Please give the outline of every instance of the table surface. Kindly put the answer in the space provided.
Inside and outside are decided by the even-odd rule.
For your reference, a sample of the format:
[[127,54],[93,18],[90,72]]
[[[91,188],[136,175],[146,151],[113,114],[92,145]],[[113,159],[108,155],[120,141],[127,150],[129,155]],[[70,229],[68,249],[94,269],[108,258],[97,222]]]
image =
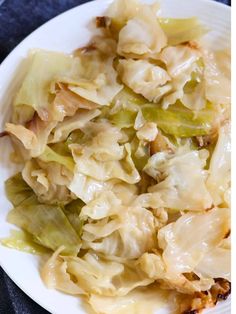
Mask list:
[[[87,2],[87,0],[0,0],[0,64],[14,47],[22,41],[25,37],[44,23],[59,14],[80,4]],[[34,302],[16,286],[0,267],[0,314],[47,314],[48,312]],[[230,5],[231,5],[231,0],[215,0]]]

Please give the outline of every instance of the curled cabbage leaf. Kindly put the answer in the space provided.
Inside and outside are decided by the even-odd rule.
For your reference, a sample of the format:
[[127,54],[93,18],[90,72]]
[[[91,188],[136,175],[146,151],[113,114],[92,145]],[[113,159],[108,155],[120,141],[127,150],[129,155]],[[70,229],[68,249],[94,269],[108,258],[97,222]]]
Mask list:
[[113,67],[113,57],[106,57],[97,50],[93,50],[91,51],[82,53],[77,56],[78,61],[76,65],[73,70],[73,74],[62,76],[58,78],[59,82],[66,84],[69,90],[88,100],[101,106],[109,105],[118,92],[124,87],[117,82],[117,73]]
[[[163,254],[162,256],[168,273],[188,273],[194,271],[199,264],[202,266],[204,262],[207,263],[209,258],[211,258],[212,250],[218,246],[228,232],[230,225],[230,214],[228,209],[216,208],[207,212],[201,213],[191,213],[185,214],[176,221],[164,227],[159,231],[158,237],[159,245],[163,250]],[[223,272],[220,277],[224,278]]]
[[[163,99],[162,104],[163,108],[168,108],[169,105],[175,104],[178,99],[182,99],[184,95],[184,87],[187,82],[191,80],[191,74],[199,68],[199,66],[197,62],[201,56],[200,52],[197,50],[187,46],[179,45],[181,46],[169,46],[162,50],[160,56],[160,60],[166,65],[167,71],[171,78],[171,86],[170,93]],[[194,109],[193,107],[189,109]]]
[[[109,27],[113,37],[117,38],[118,40],[118,35],[121,29],[126,25],[127,21],[133,18],[137,15],[137,13],[141,12],[146,5],[141,3],[137,0],[128,0],[130,1],[122,0],[118,0],[112,2],[107,11],[107,15],[110,19],[109,23],[110,23]],[[155,3],[150,6],[151,11],[152,9],[152,14],[156,14],[159,9],[159,4]]]
[[[74,59],[70,56],[65,54],[40,50],[36,50],[31,57],[31,63],[25,78],[19,91],[14,101],[13,123],[28,122],[33,116],[35,110],[43,122],[44,121],[52,121],[58,116],[58,112],[52,110],[50,87],[52,81],[56,79],[56,77],[70,72],[74,65]],[[29,108],[32,108],[29,114],[24,119],[25,110],[29,111]]]
[[151,122],[146,122],[142,127],[141,126],[137,132],[137,136],[139,140],[151,142],[152,141],[154,141],[158,133],[158,130],[156,124]]
[[73,117],[69,117],[65,118],[62,122],[58,123],[54,130],[53,131],[53,135],[49,138],[49,142],[52,143],[60,142],[61,141],[66,140],[69,135],[72,131],[77,130],[85,126],[88,122],[96,117],[101,113],[98,109],[92,110],[87,110],[79,109]]
[[140,60],[124,59],[119,61],[119,65],[118,70],[123,82],[133,90],[137,93],[142,95],[150,101],[158,102],[163,95],[167,93],[171,90],[171,86],[169,84],[165,84],[170,80],[168,73],[162,68],[156,65],[154,65],[145,60]]
[[30,157],[36,157],[43,153],[46,147],[49,135],[54,127],[55,127],[57,123],[56,121],[48,122],[42,121],[36,114],[29,123],[27,128],[24,126],[10,123],[6,123],[5,130],[9,133],[14,136],[22,143],[24,148],[29,151]]
[[127,207],[122,206],[121,201],[110,191],[102,193],[99,197],[95,199],[82,208],[80,218],[84,219],[88,218],[93,219],[93,224],[89,223],[89,222],[83,226],[83,234],[82,236],[84,248],[90,248],[106,255],[114,255],[126,258],[127,259],[137,258],[145,252],[156,246],[156,240],[155,219],[152,213],[146,209],[138,205],[134,206],[131,204]]
[[135,267],[135,261],[131,261],[125,264],[115,260],[107,260],[104,258],[99,256],[93,252],[87,252],[82,258],[76,257],[62,257],[67,263],[67,272],[75,278],[75,282],[86,292],[90,294],[92,293],[105,296],[123,296],[137,287],[147,286],[149,284],[154,281],[151,279],[146,277],[144,273],[137,267]]
[[208,254],[205,255],[195,269],[195,273],[200,276],[202,277],[219,278],[223,278],[229,281],[231,280],[231,251],[229,246],[229,248],[225,248],[220,245],[211,250]]
[[210,161],[209,174],[207,181],[207,186],[212,196],[214,204],[217,205],[224,203],[228,203],[229,202],[227,194],[228,194],[230,187],[230,182],[231,176],[230,178],[231,160],[231,146],[230,129],[230,125],[231,124],[227,123],[220,128],[218,140]]
[[38,159],[43,161],[44,162],[56,162],[64,166],[69,170],[72,172],[73,172],[75,163],[74,162],[72,157],[68,156],[64,156],[57,153],[48,146],[47,145],[43,153],[38,158]]
[[[191,137],[209,134],[212,130],[218,128],[219,116],[221,116],[221,112],[217,107],[210,103],[204,104],[204,108],[195,112],[191,110],[178,101],[173,105],[169,106],[166,110],[158,105],[151,103],[147,103],[146,99],[140,95],[133,92],[129,89],[126,88],[116,96],[115,101],[117,105],[111,109],[109,120],[117,126],[123,128],[127,128],[134,124],[134,129],[138,130],[146,122],[152,122],[156,123],[158,128],[168,134],[174,135],[176,137]],[[197,105],[199,110],[201,107],[201,99],[198,99]],[[193,98],[193,93],[184,95]]]
[[69,189],[78,197],[86,203],[90,201],[103,191],[110,190],[114,184],[114,180],[122,180],[123,182],[132,183],[139,181],[139,174],[134,165],[130,154],[131,154],[129,145],[122,145],[118,143],[124,138],[122,134],[117,127],[113,127],[108,123],[91,123],[81,130],[90,138],[85,144],[71,144],[70,146],[76,165],[73,178],[69,185]]
[[204,69],[204,74],[206,90],[206,98],[215,104],[224,105],[229,106],[231,102],[231,74],[230,69],[231,63],[230,56],[230,52],[226,50],[220,51],[212,52],[204,51],[203,55]]
[[164,289],[169,289],[173,290],[174,289],[182,293],[188,294],[192,294],[197,291],[204,291],[210,289],[214,282],[213,278],[207,277],[202,277],[198,278],[193,272],[189,273],[180,273],[174,272],[176,271],[171,272],[166,269],[167,267],[160,253],[156,249],[154,253],[145,253],[139,258],[137,262],[139,266],[148,276],[148,277],[153,279],[158,280],[160,287]]
[[144,169],[145,172],[157,180],[157,184],[148,188],[149,193],[154,193],[155,197],[159,203],[158,207],[162,206],[181,210],[185,209],[192,210],[196,210],[200,211],[211,207],[212,201],[211,196],[207,190],[206,183],[207,174],[204,169],[208,155],[207,150],[197,151],[190,150],[186,147],[181,147],[174,153],[160,152],[153,155],[149,160]]
[[78,171],[76,169],[72,180],[68,186],[69,190],[75,194],[75,195],[86,203],[90,202],[92,200],[100,193],[111,189],[113,185],[112,180],[109,180],[104,182],[93,178],[83,174],[79,172],[79,168]]
[[67,271],[68,266],[66,262],[58,255],[63,251],[64,247],[62,246],[57,249],[43,267],[41,271],[41,275],[42,279],[47,287],[53,289],[51,288],[55,288],[63,292],[68,294],[75,295],[85,294],[85,292],[77,285],[72,281],[70,275]]
[[140,58],[157,58],[159,53],[163,47],[167,46],[167,38],[159,23],[157,18],[151,7],[147,5],[141,5],[136,11],[134,17],[129,19],[124,27],[120,30],[119,34],[117,50],[118,54],[125,56]]
[[73,116],[79,108],[80,109],[84,109],[91,110],[95,109],[99,106],[98,105],[90,101],[83,98],[69,90],[63,84],[59,84],[60,87],[59,91],[56,91],[56,95],[52,105],[53,107],[53,111],[57,112],[57,120],[62,121],[65,116]]
[[199,111],[205,107],[206,105],[205,89],[205,85],[203,81],[196,85],[192,92],[188,93],[184,93],[182,98],[181,100],[185,107],[195,111]]
[[72,179],[73,173],[65,167],[56,162],[49,162],[45,163],[39,160],[33,160],[27,161],[23,169],[22,174],[23,178],[27,183],[33,190],[38,197],[41,202],[50,203],[48,204],[57,203],[67,203],[73,199],[73,196],[70,191],[67,187]]
[[113,132],[112,129],[110,132],[104,133],[99,133],[97,137],[93,138],[91,145],[82,146],[75,144],[71,145],[72,154],[76,163],[76,168],[75,173],[79,172],[96,180],[105,181],[112,179],[119,179],[128,183],[136,183],[140,180],[140,176],[138,172],[135,167],[131,157],[131,152],[129,144],[121,145],[117,144],[118,138],[114,134],[118,131]]
[[[160,229],[158,235],[159,246],[163,251],[163,253],[155,249],[153,253],[144,253],[138,260],[139,267],[152,279],[158,280],[162,288],[167,289],[175,289],[179,292],[186,294],[192,294],[197,291],[205,291],[210,289],[214,283],[213,278],[224,278],[229,280],[230,264],[230,260],[229,247],[224,238],[230,227],[229,216],[229,209],[215,208],[207,212],[183,214],[180,218]],[[213,265],[215,259],[218,263]],[[225,256],[220,254],[225,252]]]

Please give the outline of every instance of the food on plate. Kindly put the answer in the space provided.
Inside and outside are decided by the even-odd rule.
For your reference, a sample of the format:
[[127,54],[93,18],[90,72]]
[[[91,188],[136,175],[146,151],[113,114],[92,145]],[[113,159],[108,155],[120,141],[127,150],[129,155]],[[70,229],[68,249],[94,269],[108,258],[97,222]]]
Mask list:
[[32,253],[51,255],[40,271],[43,280],[47,286],[75,296],[82,296],[95,313],[111,314],[154,312],[158,308],[171,304],[171,310],[180,313],[197,313],[203,309],[214,306],[218,301],[226,299],[230,292],[230,58],[228,51],[211,50],[204,45],[204,34],[208,31],[197,18],[177,19],[160,17],[159,6],[155,4],[148,5],[134,0],[115,0],[104,15],[96,18],[97,33],[86,46],[78,49],[71,55],[51,51],[35,50],[29,53],[29,66],[25,77],[14,99],[12,115],[1,136],[9,136],[14,149],[11,159],[22,165],[22,170],[8,179],[5,184],[7,196],[13,207],[7,218],[9,222],[19,227],[21,231],[13,230],[10,237],[1,241],[6,246]]

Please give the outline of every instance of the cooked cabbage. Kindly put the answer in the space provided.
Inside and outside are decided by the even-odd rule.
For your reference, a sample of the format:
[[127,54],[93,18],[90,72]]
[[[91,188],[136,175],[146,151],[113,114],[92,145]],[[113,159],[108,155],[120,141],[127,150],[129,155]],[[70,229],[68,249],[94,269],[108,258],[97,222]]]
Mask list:
[[[171,78],[171,92],[163,99],[162,104],[163,108],[168,108],[169,105],[175,104],[177,100],[181,100],[184,96],[184,92],[183,90],[186,83],[190,81],[192,73],[198,70],[199,64],[196,62],[200,59],[201,55],[198,50],[192,48],[187,46],[179,45],[181,46],[170,46],[163,49],[160,55],[160,60],[166,65],[167,71]],[[196,108],[192,107],[190,109],[194,110]]]
[[[55,119],[60,112],[60,108],[56,108],[59,112],[52,110],[52,105],[50,100],[51,96],[50,90],[52,81],[53,81],[59,76],[70,72],[74,65],[74,61],[72,57],[61,53],[51,52],[40,50],[36,51],[31,54],[31,63],[25,78],[19,91],[16,96],[14,103],[13,122],[16,123],[29,121],[33,116],[35,110],[43,121],[51,121]],[[25,112],[30,112],[25,117],[24,116]]]
[[123,207],[120,201],[112,192],[108,191],[103,193],[97,198],[83,207],[80,216],[82,218],[89,218],[93,220],[93,224],[89,223],[84,225],[82,238],[84,243],[84,248],[90,248],[106,255],[112,255],[124,257],[130,259],[139,257],[141,254],[155,246],[155,238],[156,234],[155,227],[155,220],[153,215],[151,212],[140,206],[135,206]]
[[17,249],[17,250],[37,255],[41,255],[49,253],[49,255],[52,251],[43,246],[35,242],[32,236],[28,233],[23,231],[17,230],[11,230],[10,235],[9,237],[0,240],[0,243],[5,246],[9,248]]
[[15,206],[17,206],[23,201],[28,198],[32,195],[32,190],[28,184],[23,180],[22,175],[21,173],[18,173],[8,179],[5,183],[5,188],[7,197],[11,203]]
[[162,68],[156,65],[154,65],[145,60],[138,60],[126,59],[128,60],[122,59],[124,60],[120,60],[118,70],[123,82],[133,90],[137,93],[142,95],[150,101],[158,102],[164,94],[168,93],[171,89],[170,85],[166,84],[170,79],[168,73]]
[[212,196],[215,205],[218,205],[226,203],[229,205],[229,201],[227,198],[227,193],[230,189],[230,183],[231,153],[231,146],[230,129],[230,125],[231,124],[227,123],[220,128],[218,140],[211,159],[210,164],[209,172],[209,176],[207,180],[207,186]]
[[[94,179],[102,182],[107,181],[111,179],[119,179],[126,182],[131,184],[136,183],[140,180],[140,176],[132,160],[131,155],[130,145],[126,144],[120,147],[119,151],[113,155],[111,149],[109,153],[110,146],[106,147],[104,152],[101,152],[102,156],[108,155],[108,159],[104,162],[95,155],[100,155],[99,150],[94,152],[94,156],[90,154],[92,153],[94,148],[93,147],[90,153],[90,147],[82,147],[78,145],[74,144],[71,147],[74,158],[76,165],[75,173],[79,172]],[[108,135],[112,138],[113,134]]]
[[187,108],[184,107],[182,103],[178,102],[176,104],[171,106],[165,110],[154,104],[149,104],[145,105],[141,108],[143,116],[147,121],[154,122],[158,125],[157,126],[167,134],[173,135],[176,137],[190,137],[204,135],[211,133],[211,132],[215,126],[217,113],[213,107],[209,105],[204,109],[200,110],[197,114]]
[[149,5],[142,4],[135,0],[129,1],[119,0],[114,2],[108,10],[107,15],[109,19],[108,25],[107,25],[113,37],[117,39],[117,53],[123,56],[135,58],[157,58],[160,51],[167,43],[167,38],[158,21],[156,14],[159,7],[157,4]]
[[149,58],[157,58],[159,53],[163,47],[167,46],[167,38],[160,25],[156,16],[149,6],[142,5],[139,9],[135,12],[134,17],[129,19],[124,27],[120,30],[119,34],[117,50],[118,54],[128,57]]
[[171,45],[177,45],[183,43],[184,43],[195,40],[203,36],[207,31],[207,30],[199,21],[196,17],[193,17],[189,18],[182,19],[170,18],[159,18],[159,22],[166,35],[168,39],[168,44]]
[[206,98],[210,101],[216,104],[223,105],[230,105],[231,101],[231,85],[230,81],[231,79],[230,66],[231,62],[230,58],[230,54],[228,50],[224,50],[222,51],[218,51],[214,52],[204,51],[203,57],[204,67],[205,65],[204,72],[205,81],[206,89]]
[[73,295],[85,294],[85,292],[77,285],[72,281],[70,276],[68,272],[67,271],[68,266],[67,264],[58,254],[62,252],[64,248],[65,247],[61,246],[53,254],[43,267],[42,272],[41,270],[41,275],[44,282],[48,288],[55,288],[65,293],[67,293]]
[[113,57],[109,57],[105,58],[103,54],[99,53],[95,50],[93,53],[93,51],[82,53],[77,57],[78,61],[76,65],[73,70],[74,71],[72,74],[59,77],[58,80],[63,83],[67,85],[69,90],[88,100],[101,106],[109,105],[112,101],[116,94],[120,92],[123,86],[117,82],[117,73],[113,67]]
[[141,269],[135,267],[135,261],[131,261],[125,264],[118,261],[110,261],[98,256],[92,252],[88,252],[82,258],[76,257],[63,258],[67,263],[69,273],[75,277],[77,284],[89,294],[93,293],[106,296],[123,296],[137,287],[148,286],[153,280],[145,276]]
[[7,220],[23,230],[11,232],[10,236],[0,241],[5,246],[35,254],[46,254],[48,261],[42,268],[41,276],[47,286],[75,296],[82,296],[89,310],[95,313],[134,314],[153,313],[167,304],[171,312],[182,313],[198,312],[227,297],[230,292],[231,269],[230,260],[231,251],[230,206],[230,57],[228,51],[212,51],[206,48],[203,40],[197,41],[207,30],[195,17],[180,19],[161,17],[158,3],[142,3],[137,0],[114,0],[104,15],[96,18],[96,33],[87,45],[77,49],[70,55],[54,52],[36,51],[30,55],[25,77],[14,100],[12,117],[6,124],[4,132],[0,136],[10,136],[14,151],[11,157],[15,162],[22,163],[20,172],[5,182],[6,194],[13,206]]
[[74,198],[70,191],[67,187],[70,183],[72,179],[72,173],[65,167],[55,162],[45,163],[38,160],[31,159],[33,160],[27,161],[22,171],[23,178],[27,183],[33,190],[38,197],[41,202],[46,203],[52,204],[57,203],[67,203],[69,202]]
[[52,130],[56,125],[57,123],[54,121],[48,123],[41,120],[38,116],[34,116],[34,117],[28,124],[28,128],[22,125],[18,125],[10,123],[6,123],[6,127],[5,130],[10,134],[14,136],[22,143],[24,148],[29,151],[30,157],[36,157],[43,153],[44,149],[45,150],[48,138]]
[[64,166],[69,170],[73,172],[74,166],[75,165],[72,157],[60,155],[53,150],[48,146],[47,145],[43,153],[38,158],[43,161],[46,162],[56,162]]
[[20,227],[34,236],[35,240],[40,244],[44,246],[53,250],[57,250],[61,245],[64,245],[64,254],[73,255],[77,254],[81,246],[80,239],[60,207],[55,205],[47,205],[38,203],[34,195],[32,197],[23,202],[15,208],[9,212],[8,217],[8,221]]
[[49,137],[49,142],[52,143],[60,142],[67,139],[71,132],[75,130],[81,129],[83,127],[91,120],[96,117],[101,113],[98,109],[92,110],[85,110],[81,109],[83,110],[78,110],[76,114],[72,117],[65,118],[62,122],[58,123],[54,130],[53,137],[52,135],[50,139]]
[[185,147],[181,147],[175,154],[171,153],[161,152],[154,154],[149,160],[144,170],[157,181],[157,184],[148,188],[149,193],[154,193],[155,197],[159,202],[159,206],[163,206],[168,208],[195,210],[201,211],[201,210],[210,208],[212,204],[212,199],[210,194],[207,189],[206,184],[207,173],[204,169],[208,155],[207,151],[202,150],[200,151],[190,151]]

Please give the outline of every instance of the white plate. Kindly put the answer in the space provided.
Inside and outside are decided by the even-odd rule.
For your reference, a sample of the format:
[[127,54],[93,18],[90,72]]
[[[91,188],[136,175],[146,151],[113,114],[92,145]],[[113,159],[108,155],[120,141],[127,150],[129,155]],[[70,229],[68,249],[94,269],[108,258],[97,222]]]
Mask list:
[[[111,1],[109,0],[100,0],[82,5],[68,11],[51,20],[36,30],[14,49],[0,66],[0,130],[3,129],[4,122],[8,119],[10,111],[10,105],[14,94],[19,85],[24,74],[24,65],[22,61],[27,55],[28,50],[34,48],[40,48],[57,51],[70,52],[77,48],[86,44],[91,36],[92,32],[91,22],[92,18],[103,13]],[[40,278],[38,269],[39,265],[39,260],[34,256],[0,246],[0,264],[13,281],[27,294],[35,301],[50,312],[57,314],[80,314],[85,313],[78,298],[73,297],[45,288]],[[214,47],[219,48],[225,46],[230,43],[230,23],[231,11],[229,7],[210,0],[164,0],[161,2],[162,16],[169,17],[183,17],[198,16],[207,27],[212,30],[206,37],[208,43]],[[5,197],[4,188],[4,182],[15,170],[14,166],[9,163],[8,159],[10,149],[8,139],[2,138],[0,141],[0,173],[1,177],[0,184],[0,238],[8,236],[10,231],[13,227],[6,222],[6,215],[11,206]],[[220,303],[216,308],[209,311],[209,313],[219,314],[230,313],[230,301]]]

